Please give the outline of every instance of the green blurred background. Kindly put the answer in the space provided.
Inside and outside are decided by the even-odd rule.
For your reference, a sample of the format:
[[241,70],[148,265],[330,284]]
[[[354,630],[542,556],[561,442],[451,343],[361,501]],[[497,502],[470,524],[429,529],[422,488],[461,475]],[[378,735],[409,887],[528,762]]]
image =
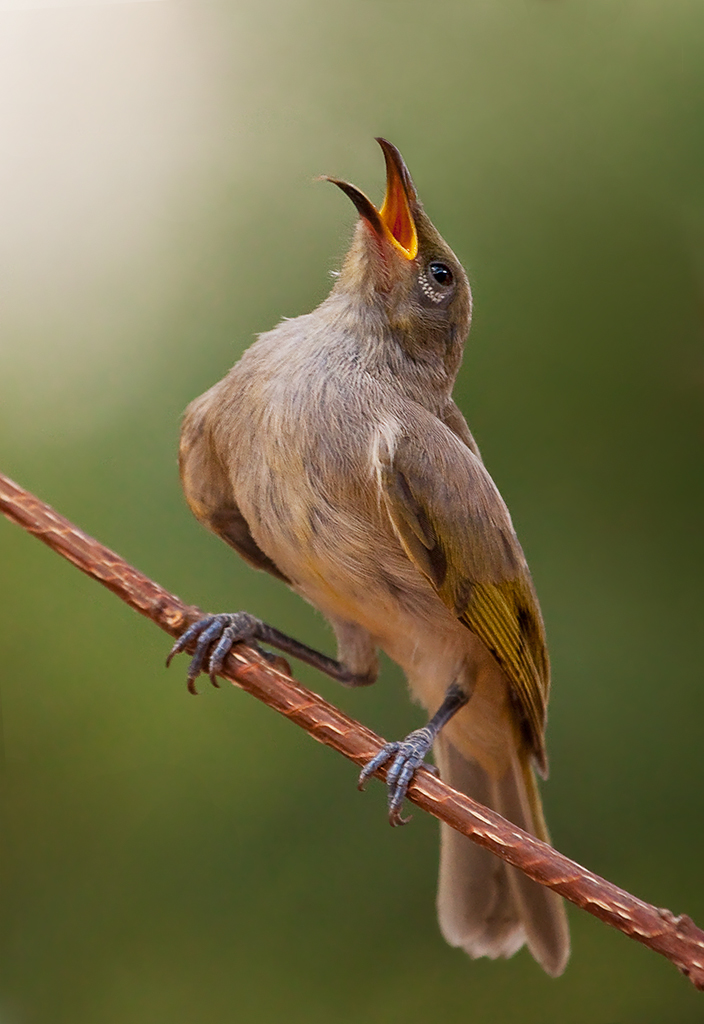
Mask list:
[[[402,149],[431,217],[467,266],[475,294],[475,321],[456,393],[510,508],[534,573],[548,628],[555,677],[548,736],[553,776],[543,790],[555,843],[567,854],[651,902],[704,919],[702,794],[704,722],[703,637],[704,8],[698,0],[454,0],[333,4],[317,0],[217,4],[211,0],[27,9],[0,2],[0,467],[183,598],[212,610],[245,608],[329,651],[332,638],[320,617],[280,584],[249,569],[191,518],[180,493],[175,464],[179,418],[187,402],[221,377],[257,333],[323,299],[355,222],[351,205],[315,174],[340,174],[381,198],[384,162],[371,137],[384,133]],[[572,912],[574,955],[563,979],[548,980],[524,951],[508,962],[470,961],[440,939],[434,916],[437,823],[418,812],[407,829],[388,829],[380,784],[358,795],[352,766],[234,688],[186,694],[184,658],[165,672],[166,637],[28,535],[0,521],[1,683],[6,763],[3,788],[0,995],[1,1024],[223,1024],[234,1021],[357,1024],[405,1020],[587,1024],[686,1024],[704,1019],[704,1000],[669,963],[579,911]],[[389,738],[422,723],[395,668],[387,663],[374,690],[351,693],[296,665],[299,677]]]

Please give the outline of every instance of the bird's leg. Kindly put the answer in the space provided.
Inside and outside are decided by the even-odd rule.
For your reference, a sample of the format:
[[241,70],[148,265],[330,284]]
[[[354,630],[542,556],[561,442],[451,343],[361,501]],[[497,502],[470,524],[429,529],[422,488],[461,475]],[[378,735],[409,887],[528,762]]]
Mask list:
[[393,757],[393,762],[387,773],[386,781],[388,790],[389,821],[392,826],[406,824],[411,818],[402,818],[401,811],[402,804],[411,781],[418,767],[422,764],[436,737],[444,726],[468,701],[471,694],[454,682],[448,687],[441,706],[425,726],[409,734],[404,740],[387,743],[377,755],[364,766],[359,777],[359,788],[363,789],[366,781],[376,770],[384,765]]
[[244,642],[255,648],[268,660],[276,664],[284,661],[258,647],[257,641],[265,642],[288,654],[318,669],[334,679],[348,686],[363,686],[375,682],[372,675],[358,675],[352,672],[342,663],[325,655],[290,637],[246,612],[209,615],[197,621],[182,634],[173,646],[167,659],[167,667],[175,655],[185,650],[194,641],[195,649],[188,671],[188,689],[195,694],[195,680],[202,670],[207,672],[213,685],[217,686],[216,677],[222,670],[226,657],[234,645]]

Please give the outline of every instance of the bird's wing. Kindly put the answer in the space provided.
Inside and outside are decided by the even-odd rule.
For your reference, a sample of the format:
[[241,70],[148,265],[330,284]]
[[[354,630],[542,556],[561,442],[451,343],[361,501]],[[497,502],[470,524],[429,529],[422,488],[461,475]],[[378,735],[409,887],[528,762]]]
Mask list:
[[391,522],[409,558],[428,579],[446,605],[489,649],[507,676],[529,744],[541,770],[546,771],[544,732],[549,684],[549,667],[543,622],[527,564],[503,500],[479,458],[439,420],[417,405],[391,445],[381,443],[378,464],[381,491]]
[[472,435],[465,418],[461,411],[454,401],[450,399],[445,407],[440,414],[440,418],[451,431],[481,460],[480,452],[476,442]]
[[211,390],[190,404],[186,412],[182,427],[179,454],[180,475],[187,501],[196,518],[230,545],[253,567],[267,571],[287,583],[291,582],[259,547],[252,536],[248,524],[236,502],[227,474],[221,464],[208,424]]

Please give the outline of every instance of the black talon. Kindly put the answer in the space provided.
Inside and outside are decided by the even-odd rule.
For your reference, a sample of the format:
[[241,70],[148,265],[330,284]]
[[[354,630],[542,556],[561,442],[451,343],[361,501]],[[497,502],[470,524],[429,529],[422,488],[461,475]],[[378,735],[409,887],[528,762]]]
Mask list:
[[284,658],[259,648],[256,641],[262,641],[315,667],[346,685],[353,686],[371,685],[376,677],[374,672],[358,675],[352,672],[343,664],[282,633],[246,612],[206,615],[187,629],[174,644],[166,660],[167,668],[174,656],[195,643],[195,651],[190,664],[188,675],[188,689],[193,693],[197,692],[194,681],[200,671],[207,671],[213,685],[218,686],[215,677],[219,674],[230,651],[237,643],[246,642],[256,650],[279,671],[291,676],[290,666]]
[[390,825],[395,826],[408,823],[411,817],[405,818],[401,815],[401,810],[407,791],[416,771],[423,763],[424,759],[432,744],[434,736],[432,730],[427,726],[413,732],[401,743],[393,764],[387,775],[389,817]]
[[213,621],[201,632],[196,644],[196,649],[191,661],[188,672],[189,691],[193,692],[195,688],[194,681],[203,669],[204,664],[209,657],[209,651],[212,643],[220,637],[222,633],[222,625],[217,617],[213,617]]
[[422,766],[424,758],[431,746],[434,737],[432,731],[427,726],[412,733],[402,741],[387,743],[378,754],[365,765],[359,776],[358,788],[363,789],[366,781],[375,771],[386,763],[393,757],[393,762],[387,773],[386,780],[388,795],[389,821],[392,826],[406,824],[411,818],[404,818],[400,813],[403,802],[412,779],[418,767]]
[[257,619],[245,612],[209,615],[190,626],[175,643],[167,659],[167,667],[174,656],[195,642],[195,649],[188,669],[187,680],[188,690],[197,695],[195,680],[202,671],[206,671],[213,685],[219,687],[216,677],[221,671],[228,654],[237,643],[248,642],[258,649],[254,640],[264,638],[267,627]]
[[358,778],[358,790],[364,791],[367,780],[373,775],[376,770],[384,765],[399,749],[401,745],[399,742],[392,742],[386,744],[379,753],[366,764],[362,769]]
[[213,686],[220,687],[215,678],[221,670],[225,660],[231,649],[235,641],[230,637],[230,628],[226,628],[223,632],[210,658],[208,675]]
[[359,775],[358,788],[362,790],[367,779],[393,757],[393,762],[386,775],[386,782],[388,795],[389,822],[393,827],[408,823],[412,817],[404,818],[400,812],[409,787],[417,769],[423,765],[437,775],[437,769],[433,766],[424,764],[424,759],[431,747],[438,733],[454,714],[468,702],[469,695],[454,682],[448,689],[442,705],[426,726],[411,733],[402,741],[389,742],[365,765]]
[[189,643],[197,637],[213,620],[214,616],[207,616],[193,624],[177,639],[167,657],[166,662],[166,667],[169,667],[173,657],[185,650]]

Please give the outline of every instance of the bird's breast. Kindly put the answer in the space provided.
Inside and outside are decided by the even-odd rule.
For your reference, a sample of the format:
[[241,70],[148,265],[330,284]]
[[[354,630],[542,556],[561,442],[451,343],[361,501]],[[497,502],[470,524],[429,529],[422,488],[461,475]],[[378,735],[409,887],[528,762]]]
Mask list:
[[258,546],[309,600],[326,612],[357,621],[373,593],[397,600],[426,585],[404,553],[389,521],[379,490],[379,479],[375,462],[380,431],[389,433],[388,419],[378,414],[351,383],[335,395],[331,388],[307,389],[290,380],[274,381],[230,428],[228,461],[235,499]]

